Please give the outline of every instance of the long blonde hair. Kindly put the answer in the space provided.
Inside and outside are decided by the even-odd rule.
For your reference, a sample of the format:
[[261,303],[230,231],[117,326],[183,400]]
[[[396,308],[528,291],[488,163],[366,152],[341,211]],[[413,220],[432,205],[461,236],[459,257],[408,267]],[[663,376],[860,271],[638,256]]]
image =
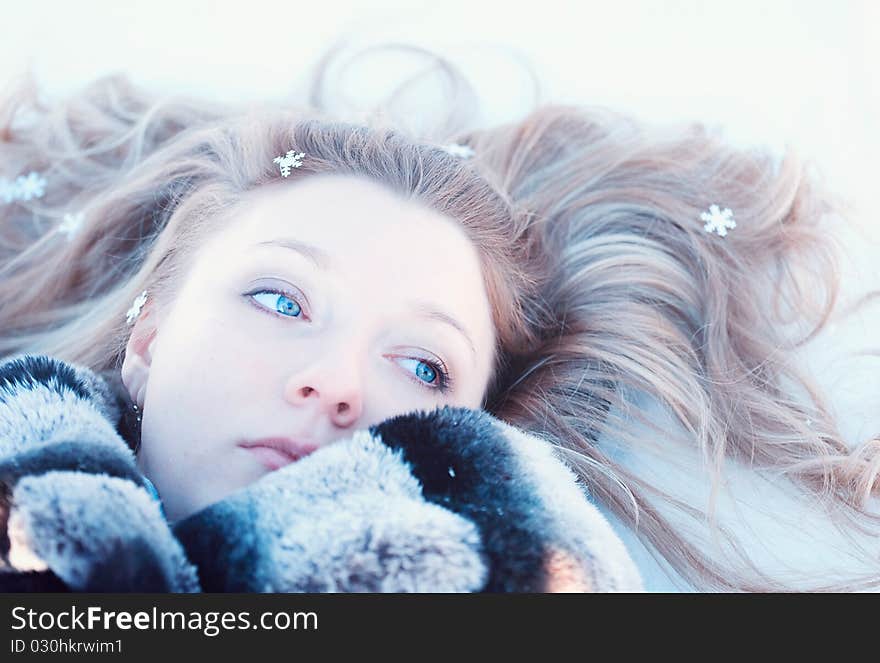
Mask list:
[[[861,529],[878,523],[867,504],[878,493],[879,439],[849,450],[817,388],[792,362],[793,352],[825,327],[838,296],[837,249],[818,224],[835,208],[827,194],[817,192],[804,164],[789,153],[779,164],[768,154],[734,148],[700,125],[663,133],[602,109],[546,104],[519,121],[490,129],[464,125],[462,118],[429,139],[389,125],[381,113],[362,123],[343,122],[321,106],[324,61],[318,68],[309,102],[244,110],[183,98],[159,99],[120,76],[103,77],[62,103],[44,104],[30,81],[9,93],[0,106],[0,178],[38,170],[48,180],[45,196],[0,206],[0,357],[20,352],[46,353],[102,371],[119,370],[129,331],[123,320],[133,298],[146,287],[160,303],[172,300],[204,235],[220,228],[242,193],[278,177],[272,158],[294,148],[309,157],[290,179],[331,172],[365,176],[458,220],[479,251],[498,335],[495,368],[482,405],[491,413],[556,444],[582,478],[586,488],[696,587],[711,590],[784,590],[790,587],[758,570],[742,551],[742,566],[721,565],[662,514],[671,507],[702,524],[714,510],[681,502],[628,470],[595,442],[613,433],[631,454],[657,442],[626,432],[634,392],[650,394],[673,413],[718,486],[726,459],[783,474],[836,516]],[[736,210],[736,229],[723,239],[704,231],[700,213],[716,201]],[[85,225],[69,240],[58,228],[65,214],[83,212]],[[842,585],[814,584],[813,589],[873,588],[880,585],[880,573]],[[471,146],[476,155],[462,160],[441,148],[453,141]],[[805,327],[793,341],[782,330],[794,320]],[[805,389],[812,403],[797,402],[791,386]],[[447,62],[446,71],[461,84],[465,79]],[[814,287],[805,288],[804,273],[815,273]]]

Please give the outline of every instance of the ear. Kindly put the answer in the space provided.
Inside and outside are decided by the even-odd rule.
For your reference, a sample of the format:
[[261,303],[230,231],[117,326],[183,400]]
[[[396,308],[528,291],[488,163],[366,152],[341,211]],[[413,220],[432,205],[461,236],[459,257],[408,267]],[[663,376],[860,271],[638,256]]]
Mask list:
[[152,358],[152,353],[158,332],[157,317],[153,300],[149,298],[142,308],[133,328],[127,344],[121,370],[122,380],[133,402],[143,411],[144,405],[144,399]]

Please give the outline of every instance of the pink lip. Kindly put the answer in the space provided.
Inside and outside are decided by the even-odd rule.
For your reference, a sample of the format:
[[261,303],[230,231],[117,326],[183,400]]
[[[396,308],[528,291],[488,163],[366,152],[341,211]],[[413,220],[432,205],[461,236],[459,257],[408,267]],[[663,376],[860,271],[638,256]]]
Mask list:
[[274,470],[297,461],[315,451],[319,447],[311,443],[299,442],[290,438],[280,437],[273,437],[254,440],[246,440],[239,445],[253,453],[268,469]]

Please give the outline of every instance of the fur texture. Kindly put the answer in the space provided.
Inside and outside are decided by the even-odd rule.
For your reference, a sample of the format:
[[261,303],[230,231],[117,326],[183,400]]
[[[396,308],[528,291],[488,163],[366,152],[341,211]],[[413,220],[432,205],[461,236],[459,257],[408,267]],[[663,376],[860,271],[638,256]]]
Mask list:
[[262,592],[458,592],[639,591],[642,583],[625,548],[548,442],[501,422],[483,411],[447,407],[397,416],[312,453],[170,527],[147,492],[127,443],[118,433],[121,414],[112,386],[87,369],[42,356],[23,356],[0,365],[0,542],[6,569],[0,568],[0,587],[81,591]]
[[43,356],[24,356],[0,364],[0,545],[6,568],[0,579],[2,585],[12,571],[49,572],[55,577],[43,576],[51,586],[57,578],[73,591],[198,592],[197,574],[147,491],[131,450],[114,428],[122,413],[107,383],[88,369]]

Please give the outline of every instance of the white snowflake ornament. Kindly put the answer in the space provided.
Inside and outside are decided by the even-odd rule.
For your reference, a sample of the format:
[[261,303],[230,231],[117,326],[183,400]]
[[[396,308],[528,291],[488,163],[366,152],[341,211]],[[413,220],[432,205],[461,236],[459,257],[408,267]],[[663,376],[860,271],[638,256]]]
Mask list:
[[293,150],[287,152],[285,156],[279,156],[273,159],[273,163],[279,164],[280,172],[283,177],[289,177],[292,168],[299,168],[302,164],[302,160],[305,155],[303,152],[297,153]]
[[38,198],[44,195],[47,182],[43,176],[36,172],[32,172],[25,176],[18,176],[16,183],[19,193],[19,197],[24,200],[30,200],[33,198]]
[[85,217],[84,213],[80,212],[75,214],[67,213],[64,215],[62,223],[58,227],[58,231],[67,235],[70,240],[77,232],[82,225]]
[[736,223],[733,217],[733,212],[728,208],[721,210],[717,204],[712,204],[707,212],[700,213],[700,218],[705,222],[704,229],[707,232],[716,232],[720,236],[726,236],[728,229],[736,228]]
[[134,301],[131,307],[126,313],[126,318],[128,325],[132,324],[139,314],[147,299],[147,291],[143,291]]
[[6,203],[10,203],[16,200],[23,200],[28,201],[34,198],[39,198],[44,195],[47,182],[46,178],[39,173],[33,171],[28,174],[18,176],[13,183],[5,179],[0,179],[0,197]]

